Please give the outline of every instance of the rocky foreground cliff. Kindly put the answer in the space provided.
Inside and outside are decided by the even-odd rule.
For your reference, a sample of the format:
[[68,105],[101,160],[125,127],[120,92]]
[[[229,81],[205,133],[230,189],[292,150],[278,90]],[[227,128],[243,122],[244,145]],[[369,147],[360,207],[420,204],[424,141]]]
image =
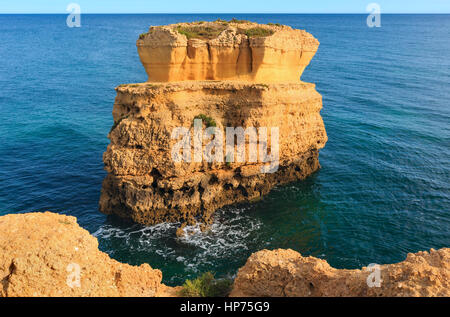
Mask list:
[[382,265],[351,270],[333,268],[324,260],[313,257],[303,257],[297,251],[280,249],[271,251],[263,250],[251,255],[244,267],[239,269],[231,296],[246,297],[361,297],[426,296],[450,296],[450,249],[444,248],[439,250],[432,249],[428,252],[409,253],[404,261],[399,263]]
[[[47,212],[43,213],[13,214],[0,217],[0,297],[31,296],[145,296],[176,296],[180,289],[166,286],[161,283],[162,273],[146,264],[134,266],[117,262],[98,249],[98,240],[77,224],[74,217]],[[364,269],[360,270],[341,270],[330,267],[326,261],[312,257],[303,257],[297,252],[290,250],[261,251],[253,254],[239,271],[235,280],[231,296],[450,296],[450,248],[409,254],[404,262],[380,266],[380,287],[368,287],[367,280],[372,271]]]
[[[119,85],[113,111],[114,124],[108,136],[111,141],[103,158],[108,175],[104,181],[99,206],[100,210],[107,214],[114,214],[148,225],[166,221],[187,223],[210,222],[212,213],[224,205],[253,200],[268,193],[275,185],[303,179],[319,168],[318,153],[328,140],[320,112],[323,101],[314,84],[301,82],[299,77],[316,52],[319,43],[310,33],[285,26],[259,24],[240,21],[216,21],[153,27],[137,41],[138,52],[148,75],[148,83]],[[205,153],[209,142],[225,141],[225,132],[232,128],[236,133],[229,148],[215,148],[214,155],[219,154],[217,159],[207,160]],[[189,149],[183,148],[183,161],[174,160],[173,149],[185,137]],[[200,146],[200,158],[195,153],[195,121],[201,119]],[[208,140],[207,129],[215,128],[224,135],[213,132]],[[173,134],[179,128],[184,128],[187,134]],[[241,140],[237,134],[240,128],[246,133]],[[271,169],[273,159],[276,152],[276,169]]]
[[36,297],[85,296],[89,297],[106,296],[110,297],[127,296],[174,296],[174,289],[161,284],[162,276],[161,270],[152,269],[147,263],[137,267],[120,263],[112,259],[105,253],[98,250],[98,240],[77,224],[75,217],[67,216],[47,212],[43,213],[11,214],[0,217],[0,297]]

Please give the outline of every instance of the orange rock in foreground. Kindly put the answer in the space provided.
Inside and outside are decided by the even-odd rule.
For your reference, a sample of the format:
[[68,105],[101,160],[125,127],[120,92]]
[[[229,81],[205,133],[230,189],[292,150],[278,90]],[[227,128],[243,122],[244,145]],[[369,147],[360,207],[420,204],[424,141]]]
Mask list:
[[373,269],[351,270],[333,268],[324,260],[312,257],[302,257],[297,251],[280,249],[272,251],[264,250],[252,254],[245,265],[239,271],[235,280],[231,296],[258,297],[285,297],[324,296],[350,296],[354,297],[373,296],[450,296],[450,248],[444,248],[436,251],[432,249],[428,252],[409,253],[405,261],[394,264],[380,265],[380,288],[373,284],[370,288],[367,281],[376,282],[374,275],[368,276],[374,273]]
[[298,82],[305,68],[309,63],[317,51],[320,42],[304,30],[293,29],[289,26],[269,24],[259,24],[246,21],[217,21],[215,22],[204,22],[182,23],[163,26],[155,26],[150,28],[148,33],[142,34],[136,43],[141,61],[145,68],[148,75],[148,81],[155,82],[166,82],[190,80],[235,80],[259,82]]
[[[111,297],[124,296],[176,296],[181,287],[174,288],[161,284],[162,273],[146,264],[134,266],[117,262],[98,249],[98,241],[85,230],[78,226],[75,217],[47,212],[43,213],[11,214],[0,217],[0,297],[17,297],[40,296],[46,297],[69,296],[107,296]],[[302,257],[297,251],[280,249],[272,251],[264,250],[252,254],[245,265],[239,271],[235,280],[231,296],[255,297],[302,296],[450,296],[450,248],[409,254],[404,262],[380,266],[380,287],[369,287],[367,283],[368,277],[374,272],[365,269],[357,270],[334,269],[324,260],[312,257]],[[77,281],[77,268],[81,270]]]
[[[91,297],[104,296],[112,297],[121,296],[168,296],[175,295],[175,289],[161,284],[162,276],[161,271],[151,268],[147,263],[138,267],[120,263],[112,259],[105,253],[99,251],[97,239],[79,226],[74,217],[45,212],[45,213],[11,214],[0,217],[0,297],[59,296],[87,296]],[[79,280],[77,276],[77,269],[80,269]]]

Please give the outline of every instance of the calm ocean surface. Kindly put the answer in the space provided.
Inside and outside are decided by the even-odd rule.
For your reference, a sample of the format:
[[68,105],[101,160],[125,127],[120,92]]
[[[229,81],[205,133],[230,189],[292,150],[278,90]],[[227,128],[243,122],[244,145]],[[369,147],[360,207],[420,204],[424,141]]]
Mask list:
[[[382,15],[382,28],[367,28],[365,15],[82,15],[82,28],[67,28],[65,15],[0,15],[0,214],[47,210],[77,216],[79,224],[99,238],[100,248],[116,259],[132,264],[149,263],[152,267],[162,269],[165,282],[174,286],[205,271],[214,271],[219,276],[232,276],[252,252],[266,248],[291,248],[302,253],[326,259],[331,265],[340,268],[356,268],[373,263],[390,263],[403,260],[407,253],[450,245],[450,15]],[[106,136],[113,122],[111,113],[115,95],[114,87],[123,83],[142,82],[147,79],[135,47],[136,38],[151,25],[200,20],[229,19],[233,17],[265,23],[269,22],[285,24],[311,32],[321,43],[317,54],[301,79],[316,84],[325,104],[322,113],[329,139],[320,156],[322,169],[305,181],[274,189],[269,195],[255,204],[227,207],[218,212],[211,232],[205,235],[198,232],[186,239],[174,238],[175,225],[163,224],[147,228],[102,215],[97,208],[104,171],[101,157],[108,143]]]

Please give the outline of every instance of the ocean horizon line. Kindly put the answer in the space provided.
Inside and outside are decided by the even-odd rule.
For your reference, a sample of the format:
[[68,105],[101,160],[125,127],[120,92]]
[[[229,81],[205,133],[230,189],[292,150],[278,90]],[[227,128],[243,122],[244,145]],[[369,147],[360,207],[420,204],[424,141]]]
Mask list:
[[[221,13],[217,12],[207,13],[203,12],[199,13],[192,12],[184,13],[179,12],[177,13],[163,13],[165,12],[157,13],[146,13],[126,12],[116,13],[118,12],[104,13],[88,12],[81,14],[88,15],[211,15],[215,14],[220,15],[367,15],[369,12],[353,13],[295,13],[277,12],[273,13],[263,12],[259,13],[255,12],[227,13]],[[382,12],[383,15],[450,15],[450,12],[439,13],[435,12],[425,13],[415,13],[387,12]],[[7,12],[5,13],[0,13],[0,15],[67,15],[69,12],[53,13],[29,13]]]

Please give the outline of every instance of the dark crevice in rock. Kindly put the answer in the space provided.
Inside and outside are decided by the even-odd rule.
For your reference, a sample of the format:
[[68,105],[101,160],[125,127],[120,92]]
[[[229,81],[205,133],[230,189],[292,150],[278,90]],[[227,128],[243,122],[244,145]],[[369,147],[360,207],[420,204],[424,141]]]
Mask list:
[[2,295],[6,297],[8,296],[8,289],[10,285],[10,280],[12,276],[16,271],[17,268],[13,260],[10,265],[8,269],[9,273],[0,281],[1,287],[2,285],[2,290],[0,293],[0,295]]

